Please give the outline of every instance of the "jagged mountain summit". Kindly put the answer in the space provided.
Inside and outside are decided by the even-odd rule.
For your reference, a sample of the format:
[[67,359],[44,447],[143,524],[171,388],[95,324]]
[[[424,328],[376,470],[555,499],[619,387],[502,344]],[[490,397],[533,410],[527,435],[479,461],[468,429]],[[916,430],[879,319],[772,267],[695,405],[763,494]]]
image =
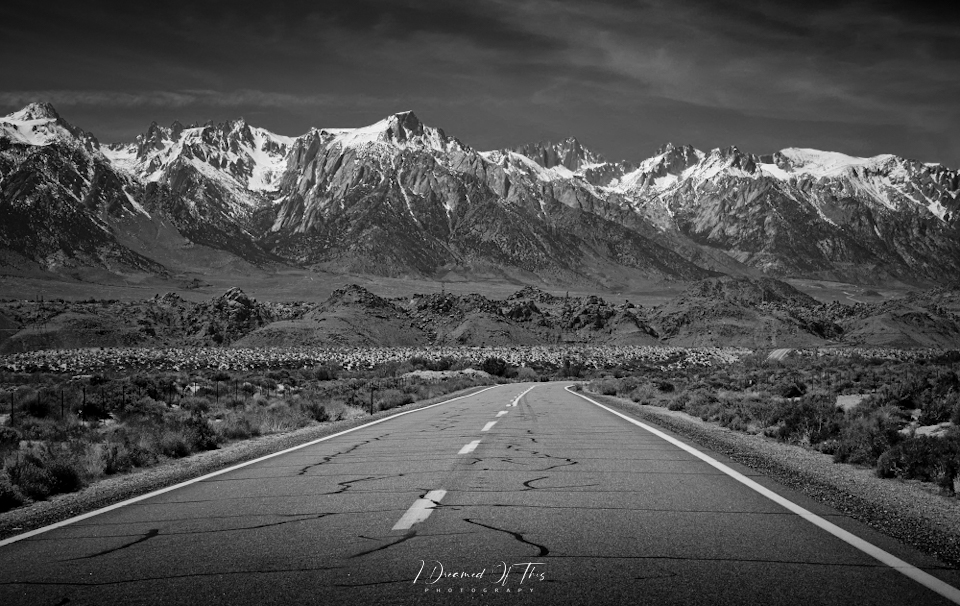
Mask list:
[[734,147],[705,151],[667,144],[651,157],[635,163],[608,161],[573,138],[481,153],[438,128],[424,125],[413,112],[401,112],[361,128],[315,128],[297,138],[277,135],[239,119],[220,124],[151,126],[132,143],[106,144],[62,119],[49,104],[35,103],[0,120],[0,247],[18,259],[50,270],[83,265],[160,273],[180,262],[179,252],[194,247],[259,265],[296,265],[370,274],[432,276],[461,271],[603,285],[630,275],[659,279],[699,279],[722,273],[826,278],[860,282],[891,280],[937,282],[960,271],[958,171],[889,155],[864,158],[793,147],[768,155],[748,154]]

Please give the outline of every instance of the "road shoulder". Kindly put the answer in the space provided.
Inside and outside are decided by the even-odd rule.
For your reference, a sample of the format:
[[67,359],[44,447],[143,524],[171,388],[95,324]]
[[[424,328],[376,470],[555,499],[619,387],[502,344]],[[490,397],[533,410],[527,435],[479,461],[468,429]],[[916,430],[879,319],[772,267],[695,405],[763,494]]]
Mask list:
[[936,494],[935,489],[918,483],[876,478],[872,469],[833,463],[832,457],[794,445],[786,444],[761,436],[736,432],[682,413],[658,407],[638,404],[619,398],[586,392],[591,398],[678,435],[765,475],[784,486],[838,511],[888,536],[898,540],[936,558],[950,567],[960,568],[960,500]]

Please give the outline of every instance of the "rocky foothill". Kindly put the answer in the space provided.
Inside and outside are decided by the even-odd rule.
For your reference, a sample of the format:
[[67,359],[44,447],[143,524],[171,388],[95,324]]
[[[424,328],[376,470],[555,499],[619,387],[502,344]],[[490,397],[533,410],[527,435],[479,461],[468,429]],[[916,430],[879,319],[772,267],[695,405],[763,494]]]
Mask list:
[[500,301],[477,294],[434,293],[387,299],[354,284],[335,291],[326,302],[260,302],[235,287],[208,301],[192,302],[172,293],[137,301],[90,300],[0,301],[0,354],[42,350],[100,347],[218,347],[249,348],[272,347],[406,347],[629,346],[732,347],[760,348],[845,346],[868,347],[956,347],[960,341],[960,293],[942,288],[875,303],[821,303],[786,283],[768,278],[724,278],[699,281],[665,304],[644,307],[626,300],[616,303],[599,296],[571,297],[549,293],[529,286]]

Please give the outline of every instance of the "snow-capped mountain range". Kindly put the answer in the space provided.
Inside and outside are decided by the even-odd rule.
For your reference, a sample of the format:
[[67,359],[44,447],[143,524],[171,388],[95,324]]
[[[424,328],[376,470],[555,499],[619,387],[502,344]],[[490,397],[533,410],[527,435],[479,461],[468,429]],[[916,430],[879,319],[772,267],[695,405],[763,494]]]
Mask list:
[[217,124],[161,127],[154,123],[132,143],[106,144],[62,119],[50,105],[36,103],[0,119],[0,249],[48,269],[85,265],[162,272],[178,264],[169,254],[176,247],[202,246],[258,264],[292,264],[387,275],[435,275],[467,268],[560,280],[613,281],[624,274],[689,279],[722,273],[760,273],[873,282],[889,279],[937,282],[960,271],[960,181],[957,170],[889,155],[859,158],[833,152],[793,148],[766,155],[747,154],[734,147],[706,151],[668,144],[640,162],[611,162],[583,147],[576,139],[481,152],[404,111],[362,128],[315,128],[297,138],[278,135],[238,120]]

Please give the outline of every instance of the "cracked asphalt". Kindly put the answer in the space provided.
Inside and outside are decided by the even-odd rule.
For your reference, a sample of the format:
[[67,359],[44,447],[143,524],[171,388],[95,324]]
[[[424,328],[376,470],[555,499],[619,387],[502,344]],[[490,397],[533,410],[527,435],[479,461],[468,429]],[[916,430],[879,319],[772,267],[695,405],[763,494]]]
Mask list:
[[[375,604],[522,603],[551,604],[949,604],[945,599],[786,510],[681,449],[563,390],[563,383],[538,384],[513,407],[507,406],[531,385],[505,385],[471,397],[409,414],[224,474],[57,529],[0,548],[0,605],[120,604]],[[957,572],[716,454],[716,459],[837,525],[958,587]],[[426,518],[405,529],[392,530],[409,508],[432,492]],[[480,439],[474,452],[458,454],[462,446]]]

